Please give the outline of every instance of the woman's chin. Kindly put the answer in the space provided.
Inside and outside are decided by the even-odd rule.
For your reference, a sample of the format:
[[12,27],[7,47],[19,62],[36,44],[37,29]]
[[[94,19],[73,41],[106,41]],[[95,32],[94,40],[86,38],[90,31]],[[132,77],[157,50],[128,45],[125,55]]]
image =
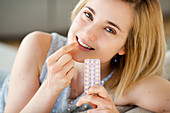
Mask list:
[[77,62],[82,63],[84,63],[84,60],[87,59],[95,59],[95,57],[91,57],[94,55],[91,55],[85,52],[80,51],[78,48],[76,48],[69,53],[72,55],[72,59]]
[[73,50],[70,54],[72,55],[72,59],[77,62],[82,63],[84,62],[84,60],[82,56],[75,50]]
[[73,60],[80,63],[84,63],[84,59],[81,57],[77,56],[73,54],[72,57]]

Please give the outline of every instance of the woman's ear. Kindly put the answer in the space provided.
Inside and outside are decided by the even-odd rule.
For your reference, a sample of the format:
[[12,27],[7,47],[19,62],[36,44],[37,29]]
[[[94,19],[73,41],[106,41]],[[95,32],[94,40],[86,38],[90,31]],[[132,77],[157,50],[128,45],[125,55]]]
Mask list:
[[120,55],[125,55],[126,54],[125,47],[124,47],[117,53]]

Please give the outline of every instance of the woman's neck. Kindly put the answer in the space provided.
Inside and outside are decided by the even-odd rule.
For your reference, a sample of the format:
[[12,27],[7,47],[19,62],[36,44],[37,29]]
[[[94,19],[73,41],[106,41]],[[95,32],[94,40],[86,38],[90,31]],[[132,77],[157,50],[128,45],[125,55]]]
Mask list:
[[102,63],[101,66],[101,80],[110,74],[110,73],[113,69],[111,66],[110,62],[106,62],[108,63]]

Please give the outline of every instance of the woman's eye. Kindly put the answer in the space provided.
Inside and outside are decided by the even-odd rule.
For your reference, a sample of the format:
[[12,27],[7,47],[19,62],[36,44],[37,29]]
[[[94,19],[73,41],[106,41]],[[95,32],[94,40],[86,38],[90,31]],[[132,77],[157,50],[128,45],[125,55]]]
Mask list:
[[116,34],[115,30],[111,30],[113,29],[106,27],[108,28],[104,28],[110,33]]
[[90,13],[86,12],[85,13],[86,17],[87,17],[91,20],[93,20],[93,17]]

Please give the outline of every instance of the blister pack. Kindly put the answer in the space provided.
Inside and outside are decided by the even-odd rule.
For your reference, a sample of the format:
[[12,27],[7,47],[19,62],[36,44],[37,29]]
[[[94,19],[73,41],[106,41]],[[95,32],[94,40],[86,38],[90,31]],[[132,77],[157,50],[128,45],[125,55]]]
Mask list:
[[100,85],[100,60],[98,59],[85,59],[84,64],[84,91],[85,95],[87,94],[88,90],[90,87],[95,85],[98,86]]

